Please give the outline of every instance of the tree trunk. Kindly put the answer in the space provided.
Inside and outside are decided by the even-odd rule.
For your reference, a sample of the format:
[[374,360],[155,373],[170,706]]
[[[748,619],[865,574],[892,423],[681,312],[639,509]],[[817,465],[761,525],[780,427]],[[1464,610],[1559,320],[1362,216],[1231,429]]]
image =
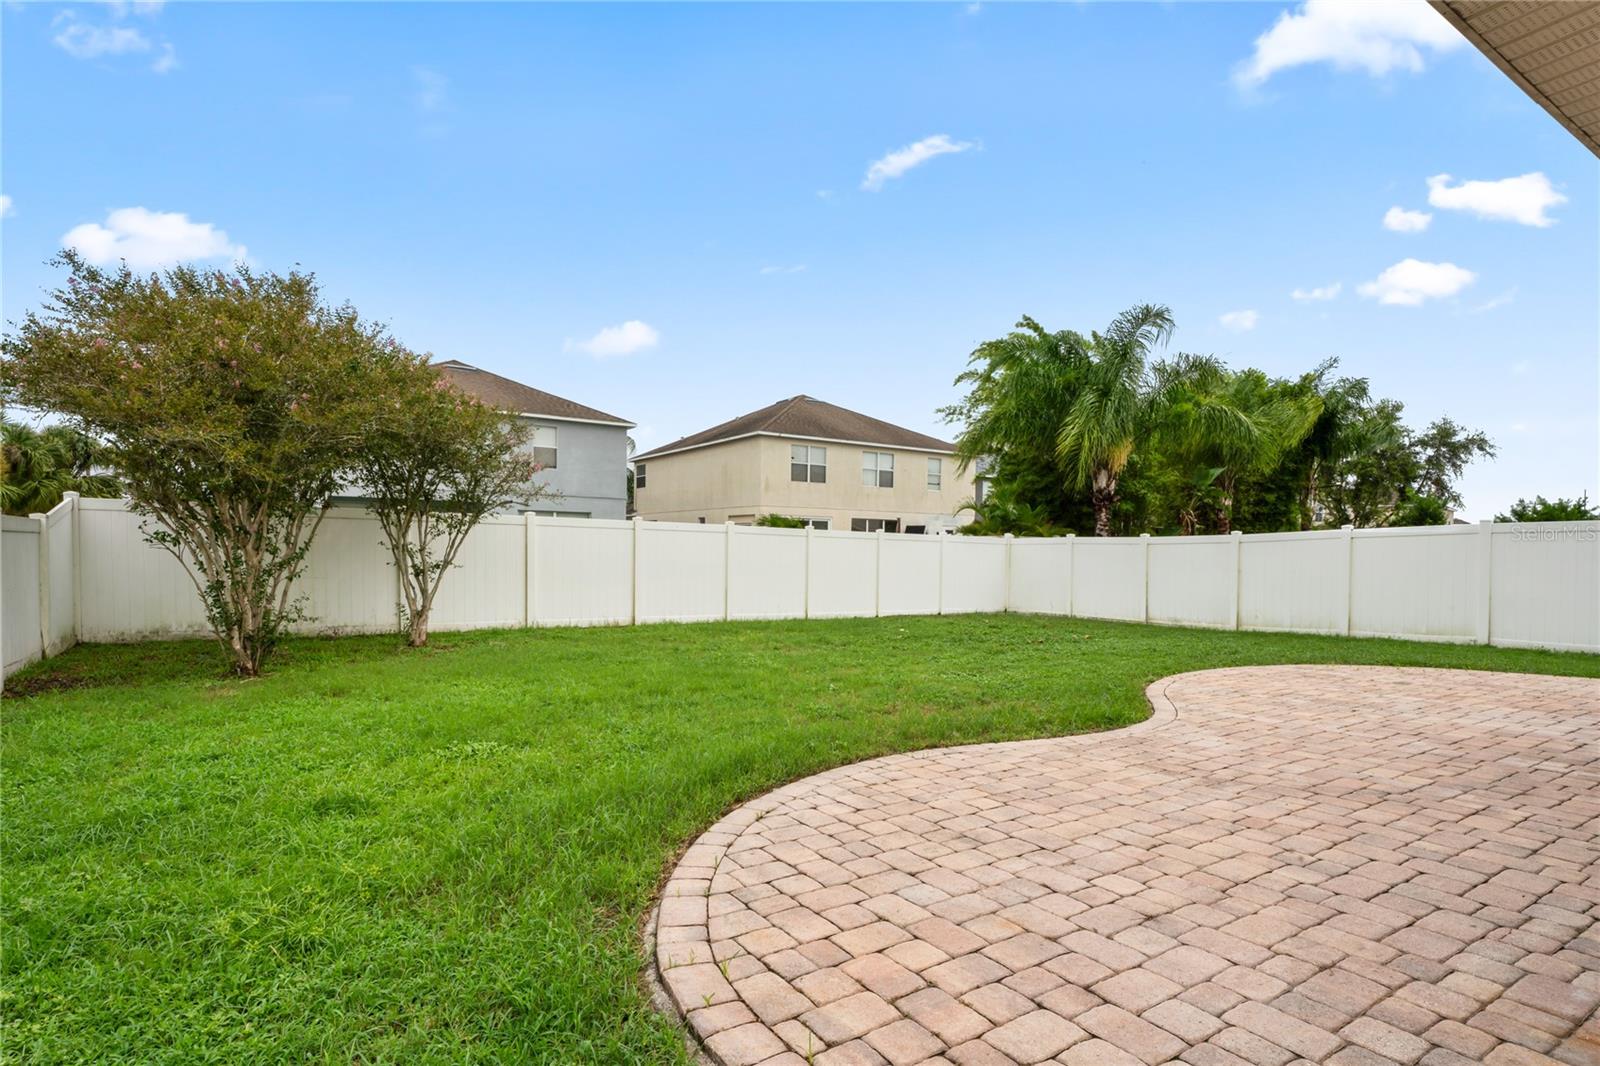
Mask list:
[[1116,498],[1116,479],[1108,470],[1100,469],[1094,472],[1091,490],[1091,498],[1095,514],[1095,537],[1107,537],[1111,535],[1111,510]]
[[428,618],[426,612],[416,612],[410,620],[408,636],[408,644],[412,647],[421,647],[426,645],[428,637]]
[[1308,465],[1308,471],[1305,484],[1300,491],[1300,527],[1301,531],[1309,531],[1314,527],[1313,513],[1317,475],[1317,465],[1313,462]]
[[1235,482],[1225,474],[1220,483],[1219,505],[1217,510],[1218,518],[1217,522],[1219,534],[1229,534],[1231,530],[1231,513],[1234,500]]

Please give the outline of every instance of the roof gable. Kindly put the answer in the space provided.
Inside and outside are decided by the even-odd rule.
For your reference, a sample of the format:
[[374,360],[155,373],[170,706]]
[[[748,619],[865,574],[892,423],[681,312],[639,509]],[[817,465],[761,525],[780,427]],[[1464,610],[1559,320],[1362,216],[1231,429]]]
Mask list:
[[499,410],[526,415],[611,424],[630,427],[635,424],[624,419],[526,385],[454,359],[431,363],[450,384],[485,404]]
[[653,449],[636,458],[643,459],[759,434],[864,444],[927,451],[952,452],[955,448],[948,442],[804,395],[798,395]]

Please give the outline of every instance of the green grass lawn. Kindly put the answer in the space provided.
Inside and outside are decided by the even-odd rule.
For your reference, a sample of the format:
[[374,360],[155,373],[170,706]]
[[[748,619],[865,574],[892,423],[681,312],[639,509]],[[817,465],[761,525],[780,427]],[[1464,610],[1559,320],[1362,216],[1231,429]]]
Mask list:
[[1113,728],[1144,717],[1143,686],[1165,674],[1219,665],[1295,662],[1383,663],[1600,676],[1600,657],[1403,642],[1210,632],[1020,615],[441,634],[427,650],[406,650],[390,637],[293,641],[260,681],[225,680],[215,647],[201,643],[84,647],[18,675],[3,711],[3,1053],[12,1062],[678,1062],[686,1059],[677,1028],[649,1008],[641,983],[640,922],[676,851],[729,807],[787,781],[845,762],[905,749]]

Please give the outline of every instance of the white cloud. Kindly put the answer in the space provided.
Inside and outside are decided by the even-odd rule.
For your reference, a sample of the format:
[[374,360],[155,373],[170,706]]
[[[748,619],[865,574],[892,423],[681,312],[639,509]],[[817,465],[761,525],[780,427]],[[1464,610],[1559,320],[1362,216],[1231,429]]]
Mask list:
[[1557,192],[1543,172],[1532,172],[1521,176],[1493,181],[1471,180],[1452,186],[1450,174],[1441,174],[1427,178],[1431,206],[1449,210],[1465,210],[1485,219],[1514,221],[1526,225],[1546,228],[1555,222],[1545,214],[1547,209],[1567,202],[1567,197]]
[[1425,231],[1431,222],[1432,214],[1427,212],[1404,209],[1398,206],[1392,206],[1383,217],[1383,227],[1391,231],[1403,233],[1415,233]]
[[1246,309],[1227,312],[1219,316],[1219,322],[1224,328],[1234,332],[1246,332],[1254,329],[1259,322],[1260,316],[1258,311]]
[[53,39],[55,44],[75,58],[92,59],[104,56],[147,52],[153,47],[150,39],[137,29],[124,26],[96,25],[80,22],[69,14],[62,28]]
[[805,264],[795,264],[791,265],[769,265],[761,267],[759,273],[764,276],[783,274],[794,274],[804,272],[807,268]]
[[14,212],[13,199],[8,195],[0,194],[0,218],[11,216]]
[[1407,258],[1383,271],[1374,281],[1362,284],[1358,289],[1362,295],[1377,299],[1379,303],[1389,305],[1418,306],[1428,299],[1453,296],[1474,282],[1476,278],[1475,273],[1451,263],[1433,263]]
[[656,346],[659,340],[659,332],[653,327],[640,320],[629,320],[618,325],[605,327],[588,340],[575,343],[569,342],[567,347],[585,352],[599,359],[630,355]]
[[891,152],[871,164],[861,184],[862,190],[879,191],[886,181],[903,175],[912,169],[940,155],[966,152],[978,146],[972,142],[954,142],[948,135],[938,134],[918,141]]
[[186,214],[174,212],[153,212],[141,206],[110,211],[104,223],[85,223],[74,228],[62,237],[63,246],[78,250],[90,262],[103,265],[125,260],[135,270],[155,269],[191,260],[228,258],[237,261],[246,258],[246,248],[231,242],[226,233],[210,223],[191,222]]
[[1327,301],[1335,299],[1342,292],[1342,283],[1335,282],[1325,286],[1313,287],[1308,289],[1298,288],[1294,289],[1291,294],[1292,299],[1301,302]]
[[1473,313],[1482,313],[1494,310],[1513,303],[1518,293],[1518,288],[1513,286],[1471,309]]
[[111,56],[143,54],[156,50],[160,53],[150,69],[157,73],[166,73],[177,67],[176,50],[170,42],[158,38],[153,39],[143,30],[124,23],[130,15],[151,19],[160,14],[163,4],[160,0],[139,0],[129,3],[124,0],[113,0],[96,8],[110,16],[108,22],[83,22],[75,11],[69,10],[57,15],[52,24],[57,30],[52,42],[75,58],[88,60]]
[[1465,39],[1422,0],[1307,0],[1296,12],[1283,12],[1272,27],[1255,40],[1254,54],[1234,71],[1234,81],[1242,90],[1259,87],[1278,71],[1314,63],[1330,63],[1338,70],[1362,70],[1377,77],[1399,70],[1417,73],[1425,68],[1424,50],[1443,53],[1460,47]]

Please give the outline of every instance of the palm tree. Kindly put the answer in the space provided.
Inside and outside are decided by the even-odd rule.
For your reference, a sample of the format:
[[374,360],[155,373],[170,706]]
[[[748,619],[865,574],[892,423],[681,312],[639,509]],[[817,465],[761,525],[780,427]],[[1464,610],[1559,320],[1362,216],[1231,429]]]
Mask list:
[[1166,306],[1140,305],[1121,313],[1103,334],[1096,332],[1076,348],[1073,378],[1078,388],[1066,416],[1056,432],[1056,452],[1070,470],[1075,485],[1089,490],[1095,514],[1095,536],[1111,535],[1110,515],[1117,498],[1117,481],[1137,445],[1151,433],[1163,402],[1163,391],[1149,370],[1148,359],[1155,346],[1166,343],[1176,325]]
[[[1321,407],[1315,395],[1269,379],[1258,369],[1232,373],[1212,357],[1181,356],[1168,363],[1159,364],[1154,373],[1163,402],[1157,433],[1168,455],[1198,483],[1215,490],[1216,526],[1220,532],[1229,532],[1240,479],[1274,470],[1286,452],[1301,442],[1313,425]],[[1192,532],[1192,523],[1185,521],[1186,532]]]
[[95,472],[96,467],[104,465],[103,451],[100,445],[85,433],[69,426],[55,425],[37,429],[23,424],[0,420],[0,467],[5,473],[0,488],[0,507],[5,513],[23,515],[46,512],[58,505],[67,491],[75,491],[86,496],[110,497],[120,494],[120,483],[115,477]]

